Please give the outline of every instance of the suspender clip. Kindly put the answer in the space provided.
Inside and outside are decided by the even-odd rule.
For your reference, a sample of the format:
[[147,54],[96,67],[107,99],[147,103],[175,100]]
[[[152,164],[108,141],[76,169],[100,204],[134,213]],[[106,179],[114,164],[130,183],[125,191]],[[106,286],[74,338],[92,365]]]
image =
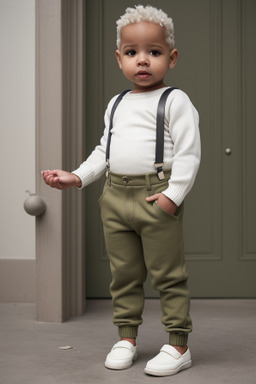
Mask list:
[[110,164],[109,159],[107,159],[106,164],[106,176],[108,179],[110,168]]
[[165,178],[165,176],[163,170],[164,162],[160,163],[156,163],[154,164],[155,168],[157,171],[157,175],[159,179],[160,180],[164,180]]

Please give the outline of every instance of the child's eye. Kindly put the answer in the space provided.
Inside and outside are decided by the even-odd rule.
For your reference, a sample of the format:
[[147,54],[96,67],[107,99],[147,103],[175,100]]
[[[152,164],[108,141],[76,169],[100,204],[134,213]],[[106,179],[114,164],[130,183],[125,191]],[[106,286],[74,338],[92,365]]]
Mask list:
[[155,56],[155,57],[160,55],[161,53],[159,51],[155,50],[151,50],[150,53],[150,55]]
[[126,52],[126,56],[127,55],[132,57],[136,55],[136,51],[134,50],[130,50]]

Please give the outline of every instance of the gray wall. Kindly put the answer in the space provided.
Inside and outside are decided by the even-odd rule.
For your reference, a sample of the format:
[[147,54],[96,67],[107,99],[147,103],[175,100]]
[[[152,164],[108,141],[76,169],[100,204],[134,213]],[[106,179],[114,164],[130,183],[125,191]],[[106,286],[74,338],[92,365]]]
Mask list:
[[1,54],[0,77],[0,103],[1,107],[0,120],[0,165],[1,169],[0,230],[1,235],[0,248],[0,301],[34,301],[35,294],[34,289],[35,239],[35,218],[27,215],[23,208],[23,203],[27,196],[26,190],[35,192],[35,0],[0,0],[0,50]]

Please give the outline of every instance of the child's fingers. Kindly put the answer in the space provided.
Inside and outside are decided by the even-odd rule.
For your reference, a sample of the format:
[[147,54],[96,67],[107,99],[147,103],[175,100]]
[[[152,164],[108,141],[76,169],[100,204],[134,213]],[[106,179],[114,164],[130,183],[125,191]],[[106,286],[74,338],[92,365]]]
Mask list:
[[41,172],[43,178],[46,184],[54,188],[62,189],[62,186],[61,186],[57,170],[49,171],[51,170],[46,170]]
[[54,179],[52,175],[47,175],[45,179],[46,184],[50,185],[52,188],[54,185]]
[[[70,186],[78,184],[78,183],[75,184],[70,173],[60,170],[46,170],[41,172],[43,178],[46,184],[53,188],[56,188],[62,190]],[[73,180],[73,185],[72,183]]]
[[45,180],[46,177],[48,173],[48,171],[44,170],[45,171],[41,171],[41,174],[44,180]]
[[157,200],[158,200],[160,194],[156,194],[151,196],[150,196],[146,198],[147,203],[148,202],[151,202]]
[[52,173],[53,172],[49,170],[45,170],[41,172],[43,178],[46,182],[47,177],[48,179],[49,177]]
[[57,189],[61,190],[65,188],[63,186],[59,181],[55,181],[52,186]]
[[44,180],[46,184],[54,188],[60,187],[59,186],[59,178],[57,177],[55,177],[51,174],[47,174],[44,176]]

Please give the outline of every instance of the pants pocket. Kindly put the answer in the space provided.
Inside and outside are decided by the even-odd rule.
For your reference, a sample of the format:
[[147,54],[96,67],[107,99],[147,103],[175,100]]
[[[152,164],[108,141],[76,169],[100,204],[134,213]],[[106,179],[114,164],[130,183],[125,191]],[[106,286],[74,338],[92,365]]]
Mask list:
[[161,214],[162,214],[166,217],[169,217],[170,219],[179,220],[182,218],[183,214],[184,207],[184,203],[183,203],[179,206],[178,206],[176,211],[173,215],[168,212],[161,207],[156,200],[153,205],[154,205],[155,209]]

